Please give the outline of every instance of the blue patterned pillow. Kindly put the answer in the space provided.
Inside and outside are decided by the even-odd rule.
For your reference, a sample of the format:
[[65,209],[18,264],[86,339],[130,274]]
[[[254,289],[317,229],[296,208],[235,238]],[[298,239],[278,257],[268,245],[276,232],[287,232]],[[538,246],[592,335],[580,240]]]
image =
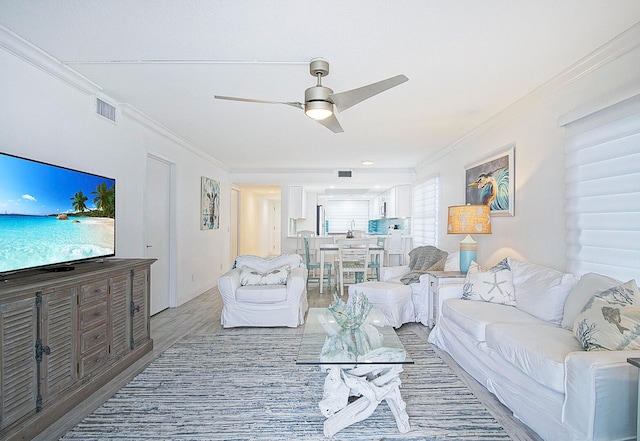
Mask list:
[[474,261],[471,262],[465,281],[462,299],[488,302],[502,304],[512,306],[516,305],[515,291],[513,283],[512,273],[507,258],[503,260],[490,269],[485,271]]
[[640,294],[635,280],[631,280],[623,284],[606,290],[592,297],[585,306],[574,322],[574,334],[585,350],[635,350],[640,349]]

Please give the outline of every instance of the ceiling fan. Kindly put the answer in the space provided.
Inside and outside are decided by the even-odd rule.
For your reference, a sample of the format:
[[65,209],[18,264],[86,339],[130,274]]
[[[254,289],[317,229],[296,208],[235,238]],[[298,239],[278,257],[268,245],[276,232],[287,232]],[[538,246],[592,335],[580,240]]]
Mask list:
[[310,61],[310,74],[318,79],[316,85],[305,90],[305,102],[290,102],[268,101],[245,98],[215,95],[214,98],[219,99],[254,103],[281,104],[292,106],[304,110],[306,115],[315,120],[335,133],[339,133],[344,131],[335,116],[334,107],[339,113],[373,96],[409,80],[405,75],[399,75],[355,89],[339,93],[333,93],[332,89],[322,86],[321,79],[329,74],[329,64],[327,60],[320,58],[315,58]]

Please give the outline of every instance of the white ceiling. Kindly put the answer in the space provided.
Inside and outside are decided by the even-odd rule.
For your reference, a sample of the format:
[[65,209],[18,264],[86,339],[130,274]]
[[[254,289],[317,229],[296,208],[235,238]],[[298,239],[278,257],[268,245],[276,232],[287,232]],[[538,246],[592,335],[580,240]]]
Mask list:
[[[212,156],[234,172],[360,169],[362,160],[372,160],[374,169],[412,168],[598,48],[640,20],[639,0],[328,0],[322,1],[160,0],[0,0],[0,23],[103,87],[105,94],[119,102],[131,105]],[[336,115],[346,132],[337,135],[306,117],[301,110],[281,105],[255,104],[213,100],[215,94],[279,101],[304,101],[304,90],[316,83],[308,70],[308,61],[316,56],[328,59],[332,70],[322,83],[338,93],[400,74],[408,75],[409,81]]]

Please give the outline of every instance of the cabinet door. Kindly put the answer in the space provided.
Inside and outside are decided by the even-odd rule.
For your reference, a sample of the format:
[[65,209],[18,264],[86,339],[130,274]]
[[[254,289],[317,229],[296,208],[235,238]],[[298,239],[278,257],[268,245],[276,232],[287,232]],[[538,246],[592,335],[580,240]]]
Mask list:
[[77,289],[74,285],[43,292],[42,299],[42,322],[41,335],[42,345],[48,348],[49,354],[43,353],[41,367],[41,392],[43,403],[74,384],[77,378],[76,361],[76,323]]
[[111,318],[110,322],[111,330],[111,358],[116,360],[127,354],[130,350],[131,338],[129,322],[130,306],[131,276],[129,272],[126,272],[110,278],[110,306]]
[[411,217],[412,213],[412,201],[411,186],[408,185],[396,186],[396,217]]
[[298,186],[291,186],[289,189],[289,217],[296,219],[307,219],[306,200],[306,193],[302,187]]
[[135,269],[132,282],[132,349],[146,342],[150,338],[149,315],[148,311],[149,303],[150,285],[149,278],[150,274],[149,267],[144,268],[139,268]]
[[0,348],[0,428],[3,428],[36,409],[37,389],[37,369],[35,355],[37,320],[35,296],[29,298],[0,305],[0,337],[2,344]]

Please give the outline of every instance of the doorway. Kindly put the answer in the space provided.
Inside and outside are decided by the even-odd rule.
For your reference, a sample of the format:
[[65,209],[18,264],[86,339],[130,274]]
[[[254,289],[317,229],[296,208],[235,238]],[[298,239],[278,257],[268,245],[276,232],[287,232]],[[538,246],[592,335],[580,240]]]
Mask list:
[[240,213],[240,191],[232,187],[231,192],[230,210],[231,214],[230,229],[230,268],[233,267],[235,260],[239,253],[240,245],[239,225]]
[[[280,254],[282,245],[281,206],[281,191],[280,186],[270,185],[237,184],[233,186],[238,192],[238,210],[232,210],[232,216],[237,215],[238,247],[238,254],[248,254],[266,257]],[[232,205],[233,203],[234,193],[232,193]]]
[[151,281],[150,314],[153,315],[175,305],[175,291],[173,285],[174,276],[173,251],[172,253],[174,237],[173,230],[174,220],[173,216],[174,174],[175,164],[152,154],[147,155],[147,174],[145,194],[145,257],[157,259],[151,269]]

